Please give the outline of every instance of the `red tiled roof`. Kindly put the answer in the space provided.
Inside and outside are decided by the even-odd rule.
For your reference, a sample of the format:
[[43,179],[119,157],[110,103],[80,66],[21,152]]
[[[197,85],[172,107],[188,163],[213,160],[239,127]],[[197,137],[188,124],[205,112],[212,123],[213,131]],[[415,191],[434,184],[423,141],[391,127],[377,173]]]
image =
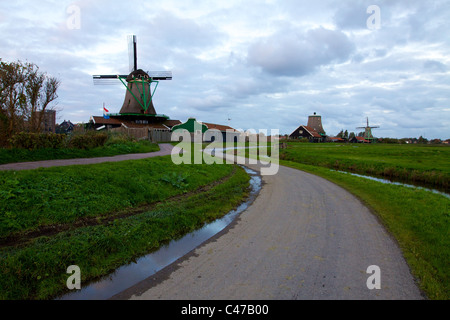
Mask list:
[[307,126],[302,126],[315,138],[322,138],[322,136],[316,131],[312,128]]
[[363,137],[362,137],[357,136],[355,137],[358,141],[369,142],[368,140],[367,140]]
[[202,123],[208,127],[208,129],[216,129],[220,131],[225,132],[227,130],[229,130],[236,131],[236,130],[228,126],[224,125],[215,124],[207,123]]
[[108,125],[122,125],[120,124],[124,121],[120,121],[119,119],[112,118],[106,119],[104,117],[98,116],[93,116],[93,119],[95,124]]
[[167,120],[164,122],[164,126],[165,125],[171,128],[172,127],[176,125],[178,125],[182,123],[180,120]]
[[[94,123],[98,125],[124,125],[129,128],[142,128],[146,127],[158,129],[169,129],[177,125],[182,124],[182,122],[178,120],[167,120],[162,123],[138,124],[134,123],[133,121],[125,120],[114,118],[105,119],[104,117],[98,116],[93,116]],[[210,129],[216,129],[222,132],[228,130],[237,131],[229,126],[216,124],[209,123],[202,123]]]
[[93,117],[95,124],[100,125],[116,125],[120,126],[124,125],[128,128],[148,128],[159,129],[170,130],[170,128],[162,123],[137,124],[135,122],[127,120],[123,120],[114,118],[105,119],[104,117],[96,116]]
[[128,128],[146,128],[159,129],[170,130],[169,128],[160,123],[139,124],[137,124],[131,121],[122,121],[123,125],[127,127]]

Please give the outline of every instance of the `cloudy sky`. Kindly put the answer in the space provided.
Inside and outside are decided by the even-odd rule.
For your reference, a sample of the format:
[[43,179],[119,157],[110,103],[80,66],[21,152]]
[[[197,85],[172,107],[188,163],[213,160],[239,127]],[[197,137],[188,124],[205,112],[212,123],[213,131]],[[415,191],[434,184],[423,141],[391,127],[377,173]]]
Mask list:
[[236,0],[204,1],[200,0],[66,1],[2,1],[0,5],[0,58],[4,61],[26,61],[36,63],[41,70],[61,80],[58,102],[58,121],[88,122],[92,115],[102,115],[102,106],[105,102],[110,112],[120,112],[126,89],[120,84],[108,86],[94,86],[92,74],[127,74],[129,69],[127,35],[136,34],[138,44],[138,67],[146,71],[173,71],[173,81],[161,81],[153,100],[157,112],[182,121],[192,116],[201,121],[230,125],[238,129],[277,129],[288,135],[300,125],[307,123],[308,116],[316,112],[322,116],[324,128],[329,135],[336,135],[342,128],[353,132],[370,118],[370,124],[381,126],[373,132],[378,137],[403,137],[450,138],[450,0],[374,0],[364,1]]

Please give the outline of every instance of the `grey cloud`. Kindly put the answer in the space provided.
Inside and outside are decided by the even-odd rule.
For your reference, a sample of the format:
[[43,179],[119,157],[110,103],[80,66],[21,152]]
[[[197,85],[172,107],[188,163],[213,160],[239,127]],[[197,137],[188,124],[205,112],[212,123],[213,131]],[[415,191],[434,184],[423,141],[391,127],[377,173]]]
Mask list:
[[362,29],[367,28],[367,20],[369,16],[367,13],[367,9],[370,4],[357,3],[354,1],[349,2],[342,2],[341,7],[337,8],[333,18],[336,25],[341,29]]
[[153,36],[156,39],[161,43],[172,48],[182,48],[185,50],[192,48],[201,48],[203,49],[215,45],[223,36],[213,25],[207,24],[200,24],[194,20],[182,18],[176,16],[168,12],[162,12],[148,22],[148,30]]
[[318,67],[329,64],[333,62],[342,62],[347,60],[355,49],[354,45],[345,34],[340,31],[329,30],[322,27],[315,29],[311,29],[304,33],[300,34],[299,32],[284,30],[270,37],[253,44],[249,47],[248,54],[248,64],[260,67],[267,73],[278,76],[303,76],[312,72]]
[[431,71],[440,72],[446,72],[448,69],[446,65],[438,61],[434,60],[426,60],[423,65],[424,69]]

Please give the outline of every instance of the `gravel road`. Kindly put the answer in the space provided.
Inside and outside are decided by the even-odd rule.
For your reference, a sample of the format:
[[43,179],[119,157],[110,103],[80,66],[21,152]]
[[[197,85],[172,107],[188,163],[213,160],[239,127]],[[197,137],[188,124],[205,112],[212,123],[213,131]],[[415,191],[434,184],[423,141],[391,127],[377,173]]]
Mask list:
[[[264,185],[258,198],[225,232],[205,243],[186,256],[154,275],[113,298],[117,299],[178,300],[182,299],[205,300],[242,300],[339,299],[423,299],[397,244],[381,225],[375,216],[357,199],[345,190],[319,177],[293,169],[281,166],[277,176],[263,176]],[[380,268],[380,289],[368,289],[367,282],[372,273],[367,273],[368,267],[374,265]]]

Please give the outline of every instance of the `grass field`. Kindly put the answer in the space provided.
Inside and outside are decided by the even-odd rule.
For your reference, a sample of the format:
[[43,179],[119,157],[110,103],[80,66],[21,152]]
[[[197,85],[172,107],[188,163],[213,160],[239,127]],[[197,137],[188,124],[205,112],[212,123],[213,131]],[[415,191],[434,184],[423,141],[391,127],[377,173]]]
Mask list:
[[169,156],[148,159],[82,166],[61,167],[15,172],[0,172],[0,299],[48,299],[66,290],[67,266],[78,265],[82,271],[82,284],[107,274],[118,267],[158,248],[163,244],[202,226],[206,222],[219,218],[241,203],[246,196],[250,178],[242,168],[232,165],[174,165]]
[[417,184],[446,191],[450,191],[450,147],[433,145],[411,145],[361,144],[305,143],[298,143],[292,142],[287,144],[287,149],[280,150],[280,159],[293,161],[304,164],[324,167],[332,169],[385,178],[400,182]]

